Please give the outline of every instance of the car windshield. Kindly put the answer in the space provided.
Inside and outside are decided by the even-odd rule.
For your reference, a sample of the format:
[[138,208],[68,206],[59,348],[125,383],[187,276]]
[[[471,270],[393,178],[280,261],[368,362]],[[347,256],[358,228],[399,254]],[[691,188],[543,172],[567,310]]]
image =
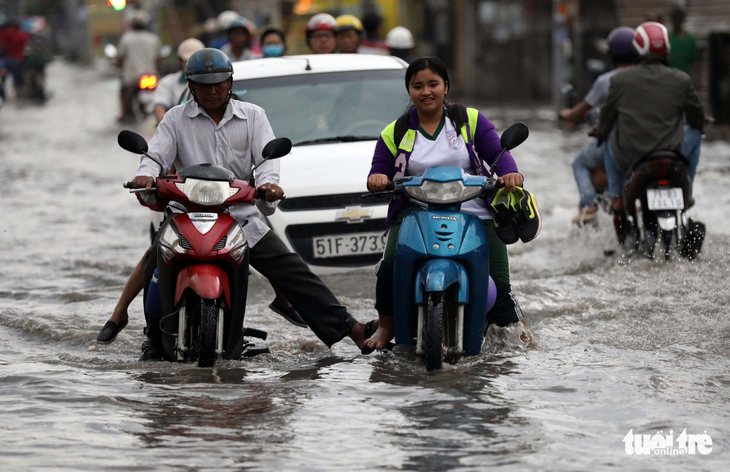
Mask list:
[[311,144],[329,142],[344,142],[371,139],[377,139],[383,129],[405,111],[410,100],[403,86],[405,70],[374,70],[291,76],[236,81],[232,87],[240,99],[260,106],[264,108],[276,136],[290,138],[294,144]]

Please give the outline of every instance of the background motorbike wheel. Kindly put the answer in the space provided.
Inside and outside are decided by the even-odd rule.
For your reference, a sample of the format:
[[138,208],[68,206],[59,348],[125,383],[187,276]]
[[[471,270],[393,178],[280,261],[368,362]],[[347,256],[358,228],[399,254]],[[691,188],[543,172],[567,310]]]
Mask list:
[[422,336],[424,348],[424,354],[427,371],[441,370],[443,361],[443,318],[445,311],[445,301],[446,297],[444,292],[429,292],[427,298],[426,310]]
[[199,324],[197,327],[197,335],[194,340],[194,351],[197,355],[197,361],[198,367],[211,367],[215,364],[216,356],[216,334],[219,311],[217,300],[200,299],[200,315]]

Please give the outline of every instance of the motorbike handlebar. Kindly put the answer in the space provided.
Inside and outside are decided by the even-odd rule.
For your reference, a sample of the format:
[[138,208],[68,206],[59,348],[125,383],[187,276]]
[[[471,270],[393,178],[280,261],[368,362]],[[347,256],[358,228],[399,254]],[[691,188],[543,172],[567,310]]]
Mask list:
[[[266,191],[261,189],[257,189],[256,194],[256,198],[259,199],[264,199],[266,194]],[[281,200],[285,200],[287,196],[283,195],[280,199]]]
[[132,189],[133,187],[133,185],[131,181],[127,181],[123,183],[123,187],[128,189]]

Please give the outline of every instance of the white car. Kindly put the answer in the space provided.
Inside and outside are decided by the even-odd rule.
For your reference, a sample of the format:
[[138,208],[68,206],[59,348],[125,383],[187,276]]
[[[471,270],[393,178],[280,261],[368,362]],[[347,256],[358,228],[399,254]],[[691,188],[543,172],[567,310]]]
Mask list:
[[299,254],[315,272],[326,273],[373,265],[380,259],[385,243],[384,233],[388,199],[361,199],[361,195],[367,192],[366,183],[377,138],[386,126],[407,110],[409,102],[404,82],[406,63],[394,57],[370,55],[345,55],[329,54],[260,59],[234,63],[233,90],[242,100],[264,107],[276,137],[289,137],[294,145],[292,153],[281,160],[281,185],[287,196],[274,214],[264,219],[291,249]]

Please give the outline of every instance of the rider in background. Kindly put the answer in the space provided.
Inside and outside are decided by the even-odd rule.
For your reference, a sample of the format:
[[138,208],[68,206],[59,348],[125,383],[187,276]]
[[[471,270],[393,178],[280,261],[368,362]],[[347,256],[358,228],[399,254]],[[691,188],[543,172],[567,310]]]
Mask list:
[[[623,69],[634,64],[639,56],[633,45],[634,29],[626,27],[620,27],[612,30],[608,37],[608,52],[616,68],[599,76],[583,100],[570,109],[565,109],[560,112],[560,117],[564,120],[575,122],[586,120],[593,126],[595,126],[600,108],[605,102],[608,94],[611,77]],[[599,173],[604,174],[604,161],[605,143],[599,145],[597,138],[592,138],[590,143],[579,152],[572,165],[577,186],[580,194],[579,213],[572,221],[573,224],[581,225],[595,221],[597,209],[596,198],[597,192],[591,175]]]
[[625,219],[623,196],[625,175],[635,162],[653,151],[662,150],[680,151],[689,161],[688,176],[692,183],[699,160],[699,149],[705,117],[697,92],[689,75],[668,65],[670,46],[667,29],[661,23],[647,22],[637,27],[633,43],[641,58],[639,64],[611,77],[608,99],[601,109],[598,132],[600,141],[608,140],[605,156],[605,164],[609,182],[609,193],[613,200],[614,222],[619,228]]
[[374,12],[369,12],[363,16],[362,23],[364,30],[364,37],[361,42],[359,52],[365,54],[390,55],[389,49],[385,42],[381,39],[380,32],[382,26],[383,20],[381,16]]
[[30,39],[30,35],[20,28],[20,22],[14,19],[7,20],[2,36],[2,40],[4,51],[4,66],[8,73],[13,79],[13,84],[15,92],[15,98],[19,97],[22,91],[25,81],[25,51],[26,45]]
[[359,19],[353,15],[340,15],[336,20],[338,26],[338,30],[336,34],[337,48],[339,53],[351,54],[358,53],[363,32],[363,26]]
[[230,10],[226,10],[218,15],[215,20],[216,26],[218,33],[218,37],[212,40],[208,46],[212,48],[221,49],[229,42],[228,34],[227,33],[229,24],[241,16],[236,11]]
[[669,39],[671,47],[671,54],[669,58],[669,65],[685,72],[690,76],[697,87],[702,87],[697,83],[700,76],[700,53],[696,39],[693,35],[685,30],[683,26],[686,18],[686,12],[679,8],[675,8],[671,13],[672,29],[669,33]]
[[269,26],[263,30],[260,36],[260,45],[262,52],[264,58],[281,57],[285,55],[287,49],[285,32],[280,28],[273,26]]
[[132,29],[121,36],[118,48],[117,65],[122,67],[122,86],[121,90],[122,106],[122,114],[119,121],[134,121],[133,100],[139,89],[139,81],[142,76],[148,74],[156,74],[159,65],[161,44],[159,37],[147,29],[150,19],[149,14],[144,11],[137,11],[131,19]]
[[252,59],[256,57],[250,48],[251,44],[251,34],[249,29],[250,21],[243,17],[240,17],[230,22],[227,28],[227,34],[229,42],[220,49],[229,57],[232,62],[244,61]]
[[397,26],[388,33],[385,41],[391,55],[399,58],[410,64],[414,60],[412,53],[415,44],[412,33],[406,28],[402,26]]
[[184,41],[178,46],[177,55],[179,62],[180,71],[166,75],[159,81],[155,90],[154,101],[154,112],[158,123],[160,122],[167,111],[171,108],[182,103],[183,95],[188,88],[184,73],[184,69],[187,61],[193,53],[204,48],[204,44],[196,38],[189,38]]
[[[405,152],[395,140],[395,121],[381,133],[377,142],[368,179],[368,188],[371,192],[384,191],[388,182],[410,175],[421,175],[429,167],[443,165],[460,167],[469,174],[488,176],[488,166],[492,164],[501,152],[500,139],[493,124],[482,114],[474,109],[466,109],[467,123],[456,124],[455,120],[463,106],[444,101],[450,86],[447,70],[441,61],[432,57],[423,57],[411,63],[406,72],[405,84],[413,105],[409,113],[409,128],[415,137],[411,153]],[[511,288],[507,247],[497,234],[489,202],[480,197],[463,203],[460,211],[473,214],[482,220],[489,246],[490,274],[497,288],[497,301],[486,317],[488,322],[503,326],[525,320]],[[414,211],[420,210],[421,206],[407,200],[393,199],[389,205],[387,223],[389,230],[385,251],[377,272],[375,307],[379,316],[379,327],[365,343],[369,349],[383,349],[394,336],[393,307],[393,290],[395,263],[395,248],[400,227],[405,216]],[[523,177],[518,171],[515,161],[509,152],[505,152],[497,166],[496,172],[507,191],[512,192],[523,185]],[[462,132],[464,125],[473,136],[473,146],[466,145]]]
[[335,52],[337,44],[336,39],[336,34],[338,30],[337,22],[333,16],[325,13],[321,13],[313,16],[308,22],[306,28],[306,36],[307,44],[314,54],[330,54]]

